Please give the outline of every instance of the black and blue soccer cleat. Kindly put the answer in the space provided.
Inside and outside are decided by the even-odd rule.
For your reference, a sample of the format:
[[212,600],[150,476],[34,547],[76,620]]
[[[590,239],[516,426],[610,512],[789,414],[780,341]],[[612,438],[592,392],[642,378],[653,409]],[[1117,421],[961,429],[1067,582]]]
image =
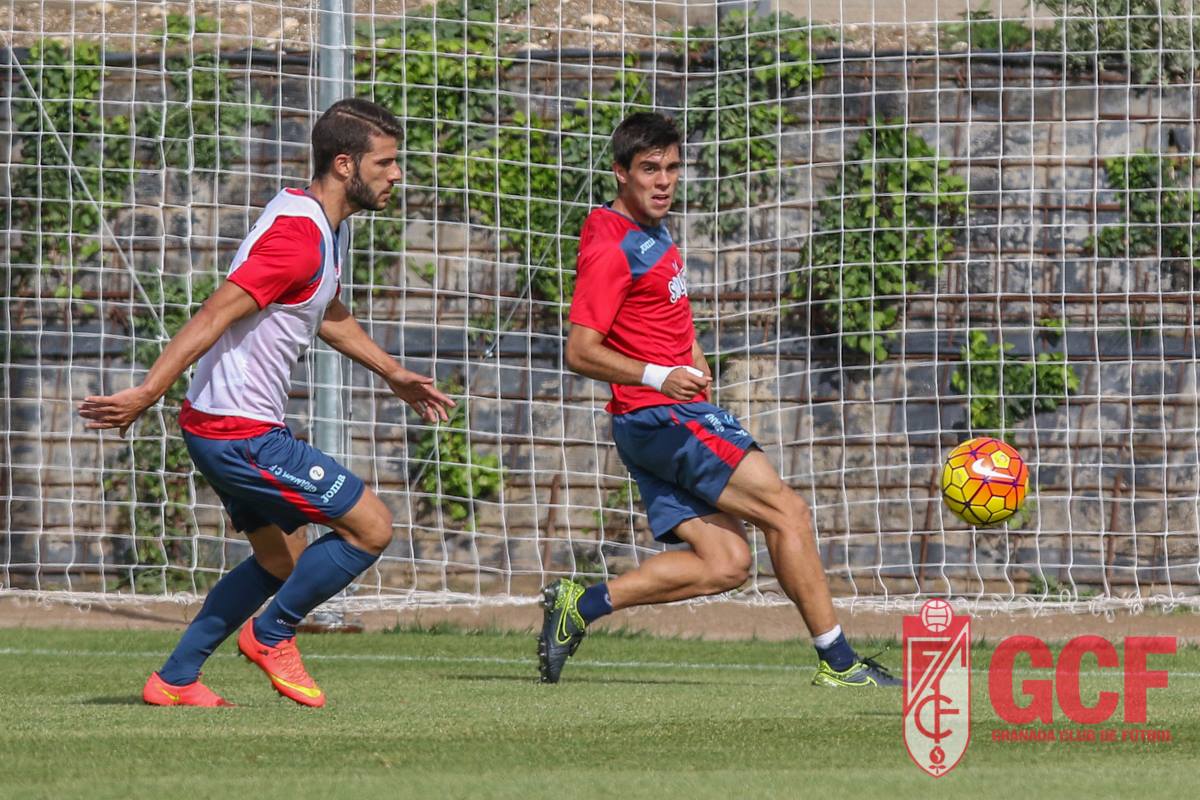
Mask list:
[[542,683],[558,683],[565,661],[574,654],[585,635],[586,624],[578,609],[578,601],[585,587],[569,579],[564,578],[543,588],[541,604],[544,610],[544,621],[542,630],[538,638],[538,651],[540,678]]
[[827,687],[867,687],[872,686],[881,687],[902,686],[902,681],[891,674],[887,669],[872,658],[868,657],[860,659],[843,671],[836,671],[826,661],[821,660],[812,681],[812,685]]

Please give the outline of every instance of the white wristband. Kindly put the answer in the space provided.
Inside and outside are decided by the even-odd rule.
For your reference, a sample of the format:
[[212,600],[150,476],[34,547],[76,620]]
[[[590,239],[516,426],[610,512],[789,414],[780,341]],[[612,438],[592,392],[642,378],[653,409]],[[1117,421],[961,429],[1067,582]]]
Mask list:
[[642,384],[657,391],[661,392],[663,383],[667,377],[676,367],[670,366],[665,366],[647,363],[644,369],[642,380]]
[[665,366],[648,363],[643,371],[642,384],[657,391],[661,392],[663,384],[670,373],[677,369],[682,368],[697,377],[704,377],[704,373],[697,369],[691,366]]

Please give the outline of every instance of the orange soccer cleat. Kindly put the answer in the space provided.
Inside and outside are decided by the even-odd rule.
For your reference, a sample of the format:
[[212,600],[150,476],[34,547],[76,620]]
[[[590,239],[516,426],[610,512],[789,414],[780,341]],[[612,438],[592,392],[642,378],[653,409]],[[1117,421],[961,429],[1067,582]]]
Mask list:
[[221,697],[199,681],[183,686],[176,686],[165,682],[157,672],[153,672],[144,686],[142,696],[145,703],[150,705],[165,706],[228,707],[235,706]]
[[243,626],[238,638],[238,646],[241,653],[265,672],[277,692],[299,704],[311,707],[321,707],[327,702],[324,694],[307,672],[302,662],[294,637],[286,640],[275,646],[270,646],[260,643],[254,635],[252,619]]

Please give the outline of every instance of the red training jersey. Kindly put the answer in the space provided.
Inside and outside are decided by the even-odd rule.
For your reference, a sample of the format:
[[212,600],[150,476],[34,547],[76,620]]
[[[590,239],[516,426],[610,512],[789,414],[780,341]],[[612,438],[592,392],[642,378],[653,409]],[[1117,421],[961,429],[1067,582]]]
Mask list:
[[[605,335],[604,345],[631,358],[664,366],[693,366],[692,346],[696,335],[687,291],[686,266],[665,225],[646,227],[606,205],[592,210],[583,227],[578,258],[576,282],[569,318],[571,323],[591,328]],[[677,402],[647,386],[610,385],[613,398],[606,408],[611,414],[623,414],[641,408]],[[703,394],[697,394],[691,403],[705,399]]]

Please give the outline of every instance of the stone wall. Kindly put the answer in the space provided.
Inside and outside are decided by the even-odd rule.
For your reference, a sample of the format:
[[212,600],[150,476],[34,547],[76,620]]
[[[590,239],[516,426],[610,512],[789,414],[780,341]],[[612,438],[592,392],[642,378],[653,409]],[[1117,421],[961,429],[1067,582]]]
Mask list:
[[[778,196],[752,210],[749,231],[737,239],[714,239],[688,213],[671,221],[688,263],[692,298],[707,350],[721,353],[719,400],[743,420],[787,478],[811,503],[823,554],[838,593],[845,596],[929,592],[1014,596],[1062,586],[1074,596],[1191,597],[1200,578],[1197,511],[1200,495],[1194,308],[1190,275],[1165,272],[1156,261],[1100,261],[1084,253],[1084,239],[1121,215],[1102,166],[1109,155],[1195,151],[1195,86],[1140,90],[1099,81],[1069,82],[1055,67],[1027,57],[828,59],[825,74],[808,92],[783,100],[800,121],[783,130]],[[641,517],[619,492],[627,478],[608,439],[604,388],[563,372],[561,315],[519,296],[517,273],[487,227],[450,217],[408,195],[404,253],[372,253],[363,223],[356,226],[355,259],[371,259],[378,292],[356,294],[356,310],[374,336],[413,367],[468,386],[472,446],[501,457],[506,476],[502,498],[476,502],[470,522],[453,522],[438,499],[415,489],[422,468],[405,457],[425,431],[358,368],[346,368],[348,419],[345,459],[380,491],[396,514],[398,538],[381,567],[364,578],[364,592],[403,596],[428,589],[477,594],[527,593],[551,573],[619,571],[655,550]],[[8,299],[11,364],[5,374],[8,535],[0,537],[3,585],[97,587],[119,576],[133,540],[121,526],[134,499],[103,483],[126,444],[84,432],[71,408],[86,394],[120,388],[130,382],[128,311],[158,274],[214,273],[226,264],[259,205],[305,175],[306,77],[256,73],[264,96],[281,98],[276,123],[256,132],[245,163],[222,172],[146,174],[138,182],[135,205],[111,218],[122,252],[81,278],[108,313],[77,323],[55,298]],[[891,358],[879,365],[849,358],[798,313],[780,314],[780,292],[812,227],[813,208],[863,127],[878,118],[904,118],[967,180],[971,195],[967,234],[931,290],[910,296]],[[969,330],[1002,331],[1016,358],[1063,351],[1081,378],[1081,388],[1063,407],[1023,422],[1009,437],[1034,466],[1029,511],[1019,528],[973,532],[941,507],[936,486],[939,460],[967,433],[967,402],[948,382]],[[202,486],[188,527],[200,536],[198,574],[216,574],[245,551]],[[549,98],[574,95],[583,63],[531,73],[514,66],[508,82],[551,113]],[[293,429],[311,434],[311,364],[300,365],[291,408]],[[770,562],[758,538],[756,588],[772,589]],[[660,98],[680,97],[679,76],[664,71],[655,90]],[[1044,317],[1067,323],[1060,341],[1038,327]],[[481,312],[512,321],[504,333]],[[183,467],[163,480],[193,480]]]

